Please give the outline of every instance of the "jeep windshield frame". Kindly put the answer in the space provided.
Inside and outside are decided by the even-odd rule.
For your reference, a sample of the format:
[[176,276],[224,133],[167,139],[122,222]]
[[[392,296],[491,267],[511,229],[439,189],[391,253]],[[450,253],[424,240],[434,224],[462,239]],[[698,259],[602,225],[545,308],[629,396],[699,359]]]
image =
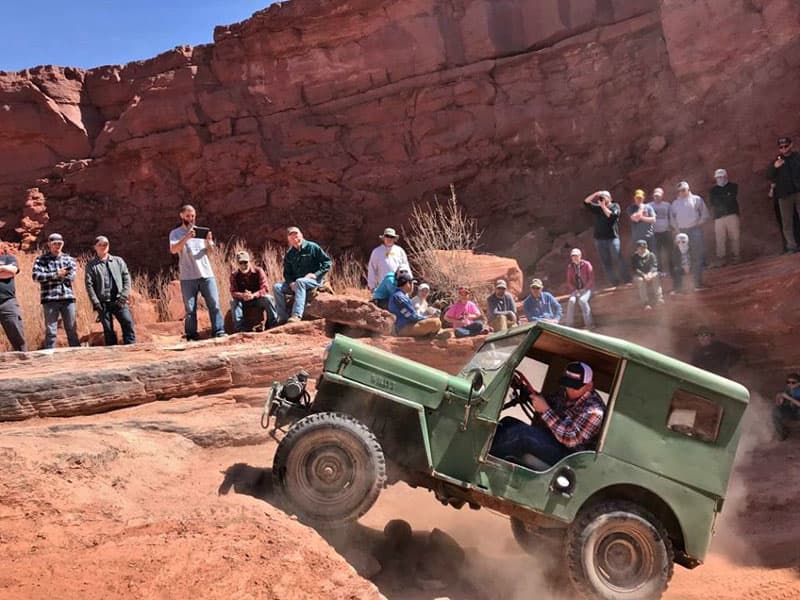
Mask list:
[[487,340],[472,357],[458,375],[468,378],[471,372],[478,370],[484,373],[484,384],[488,387],[504,365],[506,365],[510,359],[521,345],[528,339],[529,331],[522,331],[512,335],[493,340]]

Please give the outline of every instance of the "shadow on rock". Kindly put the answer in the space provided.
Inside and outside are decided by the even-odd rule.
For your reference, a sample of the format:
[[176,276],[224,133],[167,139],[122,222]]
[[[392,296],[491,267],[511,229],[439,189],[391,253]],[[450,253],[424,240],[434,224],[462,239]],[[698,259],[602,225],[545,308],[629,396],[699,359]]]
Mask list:
[[266,468],[254,467],[244,463],[236,463],[224,470],[224,478],[218,490],[219,495],[228,494],[232,488],[236,494],[248,495],[273,504],[275,497],[272,480],[272,468]]

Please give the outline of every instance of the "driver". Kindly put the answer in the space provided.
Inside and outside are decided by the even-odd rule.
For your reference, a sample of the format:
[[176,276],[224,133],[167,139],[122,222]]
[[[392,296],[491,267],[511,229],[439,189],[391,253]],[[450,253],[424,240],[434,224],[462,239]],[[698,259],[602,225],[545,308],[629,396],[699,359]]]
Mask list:
[[568,364],[560,381],[561,389],[546,398],[534,390],[524,377],[515,378],[521,385],[520,396],[524,401],[528,395],[534,410],[540,417],[531,425],[513,417],[506,416],[499,422],[490,453],[494,456],[516,462],[526,454],[530,454],[552,465],[571,453],[593,448],[599,435],[604,416],[605,406],[601,398],[594,388],[592,367],[582,362],[573,362]]

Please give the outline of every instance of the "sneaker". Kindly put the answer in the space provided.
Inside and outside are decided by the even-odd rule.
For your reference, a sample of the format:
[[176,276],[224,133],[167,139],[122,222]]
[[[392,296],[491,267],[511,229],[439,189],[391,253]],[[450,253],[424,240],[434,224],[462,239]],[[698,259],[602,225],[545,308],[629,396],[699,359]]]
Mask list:
[[222,332],[215,334],[214,338],[221,338],[228,337],[228,334],[224,332]]
[[189,342],[199,341],[199,336],[195,335],[191,336],[184,334],[181,338],[186,341]]
[[647,310],[652,310],[653,307],[649,304],[648,304],[644,306],[644,309]]
[[434,340],[448,340],[453,337],[453,329],[442,329],[434,335]]
[[301,322],[302,318],[296,315],[292,315],[286,322],[287,324]]
[[707,289],[706,287],[701,285],[702,286],[696,286],[694,287],[694,291],[697,292],[703,291]]
[[665,300],[664,302],[663,298],[659,298],[656,303],[657,305],[661,305],[665,304]]

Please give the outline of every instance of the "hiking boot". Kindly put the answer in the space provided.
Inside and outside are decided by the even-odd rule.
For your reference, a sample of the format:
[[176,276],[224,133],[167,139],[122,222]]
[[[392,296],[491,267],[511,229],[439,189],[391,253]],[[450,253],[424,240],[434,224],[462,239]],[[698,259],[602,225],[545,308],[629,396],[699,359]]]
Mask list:
[[286,322],[288,324],[300,322],[302,321],[302,318],[296,315],[292,315]]
[[452,329],[442,329],[434,335],[434,340],[447,340],[452,338],[454,333]]

